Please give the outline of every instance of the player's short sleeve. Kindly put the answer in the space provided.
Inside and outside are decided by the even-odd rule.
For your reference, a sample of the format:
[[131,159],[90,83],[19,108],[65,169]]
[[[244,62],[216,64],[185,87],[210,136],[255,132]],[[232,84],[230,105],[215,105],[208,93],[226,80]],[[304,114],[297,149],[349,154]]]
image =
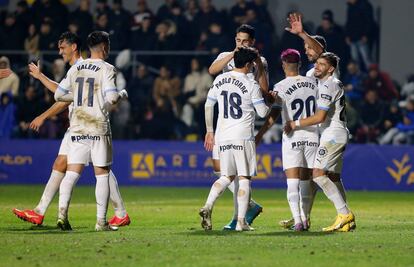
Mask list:
[[263,66],[265,74],[266,77],[268,82],[269,82],[269,75],[268,64],[267,60],[263,57],[261,57],[261,59]]
[[318,94],[317,107],[322,110],[328,111],[331,105],[335,100],[335,94],[336,90],[332,87],[334,85],[332,84],[327,84],[319,86],[318,90]]
[[272,108],[277,108],[282,109],[284,98],[285,95],[283,90],[282,89],[282,85],[281,87],[280,83],[276,83],[273,87],[273,91],[277,93],[277,95],[276,100],[272,106]]
[[117,92],[116,81],[117,72],[115,67],[111,65],[110,65],[106,67],[102,82],[102,88],[104,95],[105,95],[111,92]]
[[73,74],[73,68],[76,66],[72,66],[68,71],[62,80],[59,84],[57,90],[59,90],[67,94],[72,91],[71,82],[71,77]]
[[217,102],[218,92],[217,88],[215,86],[215,81],[214,81],[210,88],[208,92],[206,101],[206,105],[210,105],[211,106],[215,104]]
[[260,88],[259,84],[255,81],[253,79],[252,83],[251,98],[253,106],[255,106],[255,107],[262,104],[265,104],[265,102],[261,91]]
[[[232,52],[222,52],[222,54],[221,52],[213,62],[212,64],[216,63],[217,61],[222,59],[231,53]],[[230,70],[227,65],[228,64],[226,64],[223,69],[222,72],[224,73],[230,71]]]

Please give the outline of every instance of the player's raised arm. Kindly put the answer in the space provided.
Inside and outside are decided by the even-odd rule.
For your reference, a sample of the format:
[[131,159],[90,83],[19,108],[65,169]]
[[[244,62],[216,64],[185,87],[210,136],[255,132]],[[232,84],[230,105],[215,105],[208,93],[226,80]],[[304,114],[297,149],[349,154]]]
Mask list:
[[212,63],[208,70],[209,74],[211,75],[215,75],[223,71],[223,70],[228,63],[233,59],[234,55],[234,50],[226,55],[222,53],[218,55],[217,59]]
[[293,34],[297,35],[303,39],[306,44],[318,54],[322,54],[324,50],[323,46],[316,39],[312,37],[303,29],[302,18],[300,14],[296,13],[291,13],[288,18],[288,21],[290,25],[291,26],[284,29],[286,30]]
[[33,78],[37,79],[49,90],[54,93],[57,89],[58,87],[58,83],[50,79],[45,75],[41,72],[40,67],[40,61],[38,61],[36,66],[35,62],[34,64],[33,62],[28,65],[29,69],[29,73]]
[[45,120],[59,114],[60,113],[65,110],[66,110],[70,103],[66,102],[56,102],[47,110],[38,116],[31,122],[29,127],[34,130],[38,132],[40,128],[43,124]]

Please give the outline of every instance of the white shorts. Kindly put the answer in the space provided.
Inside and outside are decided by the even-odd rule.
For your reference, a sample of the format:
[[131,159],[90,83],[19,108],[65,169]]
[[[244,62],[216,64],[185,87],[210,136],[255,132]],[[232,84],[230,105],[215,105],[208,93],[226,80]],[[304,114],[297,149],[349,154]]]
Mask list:
[[283,171],[291,168],[308,168],[312,169],[314,165],[315,157],[319,144],[319,138],[318,134],[315,134],[304,137],[298,137],[290,138],[283,134],[282,147],[282,151]]
[[328,172],[341,173],[343,164],[343,157],[347,142],[348,142],[348,132],[346,128],[340,129],[336,128],[332,130],[328,128],[322,132],[320,139],[320,144],[317,151],[314,164],[314,168],[322,169]]
[[219,151],[218,144],[214,144],[212,154],[212,159],[215,160],[219,160]]
[[59,150],[58,155],[64,155],[66,156],[68,154],[70,141],[70,135],[69,131],[66,131],[62,140]]
[[220,169],[221,175],[230,176],[255,176],[257,168],[256,159],[256,150],[254,141],[235,140],[233,141],[228,141],[218,144],[218,148],[220,161]]
[[70,134],[70,142],[68,154],[68,164],[87,164],[90,160],[94,166],[103,167],[112,165],[112,137],[107,135],[108,136],[90,135],[74,134]]

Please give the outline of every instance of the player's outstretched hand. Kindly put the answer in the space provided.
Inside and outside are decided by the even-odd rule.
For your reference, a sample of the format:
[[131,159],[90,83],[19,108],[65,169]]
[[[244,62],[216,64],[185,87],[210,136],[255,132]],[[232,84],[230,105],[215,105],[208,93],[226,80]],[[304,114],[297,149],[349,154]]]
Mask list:
[[37,65],[34,63],[33,62],[28,65],[29,69],[29,74],[36,79],[40,79],[39,78],[41,74],[41,71],[39,65],[40,67],[40,61],[37,61]]
[[0,79],[8,77],[12,72],[11,70],[7,68],[8,69],[0,69]]
[[284,131],[287,135],[291,134],[294,129],[295,129],[295,122],[293,121],[287,121],[284,126]]
[[31,122],[29,126],[30,128],[31,129],[37,132],[39,132],[40,128],[43,124],[44,123],[44,119],[41,117],[39,116],[37,117]]
[[119,93],[120,98],[123,99],[127,99],[128,97],[128,91],[127,93],[126,89],[122,89]]
[[290,27],[286,27],[285,30],[290,32],[290,33],[298,35],[298,34],[303,33],[304,30],[303,29],[302,18],[300,14],[296,13],[291,13],[287,19],[290,25]]
[[214,142],[214,133],[212,132],[207,132],[205,136],[205,139],[204,146],[206,150],[211,152],[213,150]]

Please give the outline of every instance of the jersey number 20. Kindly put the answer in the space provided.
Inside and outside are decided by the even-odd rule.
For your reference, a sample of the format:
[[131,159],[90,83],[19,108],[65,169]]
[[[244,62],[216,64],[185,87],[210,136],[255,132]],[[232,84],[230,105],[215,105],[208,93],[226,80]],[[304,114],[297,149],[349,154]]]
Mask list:
[[[93,78],[89,78],[85,80],[88,85],[88,94],[87,103],[88,107],[92,107],[93,105],[93,97],[94,85],[95,79]],[[83,102],[83,90],[85,79],[84,77],[79,77],[75,80],[78,84],[78,93],[77,104],[78,106],[82,106]]]
[[[228,96],[228,91],[222,91],[221,94],[223,97],[224,118],[228,118],[230,112],[230,114],[231,118],[236,119],[240,119],[242,116],[242,110],[241,108],[242,100],[240,95],[234,92],[229,95]],[[229,107],[230,104],[230,109]]]
[[293,120],[298,120],[302,113],[303,113],[304,107],[306,110],[306,117],[309,117],[313,115],[315,111],[315,105],[316,103],[315,98],[314,96],[310,96],[304,101],[301,99],[296,99],[292,101],[291,105],[291,109],[293,110],[297,110],[293,117]]

